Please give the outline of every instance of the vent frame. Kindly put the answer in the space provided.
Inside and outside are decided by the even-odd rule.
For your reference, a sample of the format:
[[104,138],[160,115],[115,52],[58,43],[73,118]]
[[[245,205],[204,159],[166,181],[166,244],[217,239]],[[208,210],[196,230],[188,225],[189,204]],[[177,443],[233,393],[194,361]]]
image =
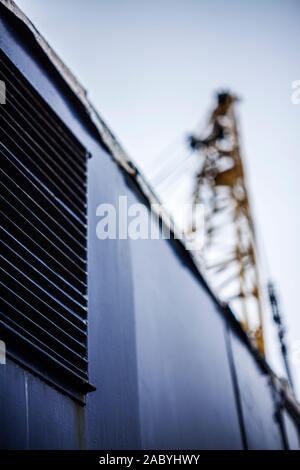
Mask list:
[[90,154],[62,120],[1,49],[0,51],[0,79],[6,84],[6,104],[0,106],[1,131],[0,144],[1,225],[0,230],[0,336],[6,343],[7,355],[17,362],[81,403],[85,403],[85,394],[96,389],[88,380],[88,317],[87,266],[87,164]]

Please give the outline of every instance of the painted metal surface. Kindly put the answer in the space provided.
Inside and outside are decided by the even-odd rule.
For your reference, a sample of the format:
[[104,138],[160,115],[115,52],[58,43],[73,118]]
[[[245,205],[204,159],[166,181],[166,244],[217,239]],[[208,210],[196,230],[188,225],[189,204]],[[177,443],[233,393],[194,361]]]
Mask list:
[[0,412],[1,421],[0,434],[0,449],[24,449],[28,448],[28,422],[27,407],[25,389],[25,373],[23,369],[12,362],[6,359],[6,365],[0,365]]
[[255,358],[250,354],[246,345],[235,335],[230,332],[230,340],[233,354],[233,358],[236,371],[239,393],[241,401],[243,418],[245,428],[247,444],[248,449],[282,449],[283,447],[281,432],[276,417],[276,403],[275,390],[272,385],[270,376],[258,367]]
[[174,241],[159,240],[155,241],[140,240],[131,242],[136,320],[136,326],[138,361],[138,374],[142,440],[143,448],[198,448],[209,449],[218,448],[240,449],[242,445],[235,400],[225,340],[225,323],[209,295],[199,284],[199,280],[193,275],[176,249]]
[[143,241],[113,240],[99,241],[96,236],[96,206],[103,202],[116,204],[119,195],[127,195],[132,202],[150,203],[136,180],[121,170],[104,148],[93,124],[78,104],[78,100],[57,75],[34,42],[32,37],[16,26],[9,16],[4,15],[0,20],[1,47],[59,115],[91,154],[88,164],[88,211],[89,341],[89,374],[96,391],[86,396],[86,407],[80,404],[26,369],[10,360],[5,366],[0,365],[0,447],[4,449],[86,448],[90,449],[187,448],[282,448],[281,430],[274,417],[275,406],[273,385],[269,383],[271,376],[264,372],[241,334],[209,291],[191,257],[176,240]]
[[297,429],[297,425],[296,423],[289,413],[285,410],[283,412],[283,419],[286,435],[288,447],[289,450],[300,450],[299,429]]

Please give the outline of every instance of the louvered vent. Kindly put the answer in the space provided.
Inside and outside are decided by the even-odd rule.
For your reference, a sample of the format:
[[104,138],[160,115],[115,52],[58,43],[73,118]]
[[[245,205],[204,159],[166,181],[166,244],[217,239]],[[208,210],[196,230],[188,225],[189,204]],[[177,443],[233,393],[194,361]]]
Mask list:
[[61,120],[6,56],[2,51],[0,57],[0,79],[6,83],[6,104],[0,105],[1,121],[0,151],[1,155],[0,196],[1,200],[0,265],[0,336],[7,338],[7,349],[16,351],[19,358],[45,372],[51,378],[56,377],[82,392],[89,391],[87,372],[87,210],[86,202],[87,187],[87,170],[86,151]]

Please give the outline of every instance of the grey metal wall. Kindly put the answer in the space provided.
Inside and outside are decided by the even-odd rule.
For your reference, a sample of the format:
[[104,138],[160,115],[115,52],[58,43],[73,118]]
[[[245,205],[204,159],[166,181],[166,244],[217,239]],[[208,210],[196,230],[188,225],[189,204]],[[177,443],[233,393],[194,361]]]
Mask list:
[[225,448],[240,449],[242,445],[230,368],[227,352],[225,323],[209,295],[170,242],[163,240],[155,241],[141,240],[131,242],[133,271],[138,367],[138,375],[142,440],[144,448]]
[[[89,205],[89,364],[90,380],[98,389],[87,396],[87,403],[84,407],[10,359],[6,366],[0,366],[0,448],[5,449],[74,449],[79,448],[98,449],[171,448],[178,449],[199,448],[204,449],[283,448],[282,430],[275,418],[275,404],[273,389],[269,379],[252,355],[243,338],[221,310],[207,289],[189,256],[176,240],[113,240],[99,241],[96,236],[96,207],[103,202],[117,204],[119,195],[127,195],[131,202],[146,202],[134,181],[124,174],[103,148],[92,127],[79,109],[76,102],[46,61],[31,37],[9,15],[3,14],[0,21],[0,46],[55,110],[90,152],[88,201]],[[289,444],[293,448],[299,446],[295,424],[285,410],[285,426]]]
[[240,399],[247,444],[249,450],[258,449],[282,449],[283,445],[282,438],[278,422],[276,418],[275,393],[269,377],[264,371],[258,368],[255,358],[250,354],[248,349],[244,343],[235,335],[230,332],[230,338],[234,364],[236,369],[238,390]]
[[291,417],[286,411],[283,411],[283,419],[286,436],[288,447],[291,450],[299,450],[300,446],[299,437],[299,430],[296,425],[294,420]]

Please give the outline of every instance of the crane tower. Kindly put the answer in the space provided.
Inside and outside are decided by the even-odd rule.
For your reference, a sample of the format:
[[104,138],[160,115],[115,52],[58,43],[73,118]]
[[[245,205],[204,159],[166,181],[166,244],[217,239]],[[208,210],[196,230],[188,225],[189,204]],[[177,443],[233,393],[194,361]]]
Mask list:
[[[255,343],[260,352],[264,355],[264,338],[263,333],[262,298],[257,257],[257,247],[254,227],[240,146],[236,109],[238,98],[230,93],[221,91],[217,96],[217,102],[210,116],[207,134],[203,137],[192,135],[189,139],[189,143],[192,149],[199,153],[200,168],[195,177],[193,193],[193,204],[202,203],[205,208],[204,244],[201,256],[204,268],[210,281],[221,299],[229,303],[246,331]],[[196,232],[199,228],[192,222],[191,231]]]

